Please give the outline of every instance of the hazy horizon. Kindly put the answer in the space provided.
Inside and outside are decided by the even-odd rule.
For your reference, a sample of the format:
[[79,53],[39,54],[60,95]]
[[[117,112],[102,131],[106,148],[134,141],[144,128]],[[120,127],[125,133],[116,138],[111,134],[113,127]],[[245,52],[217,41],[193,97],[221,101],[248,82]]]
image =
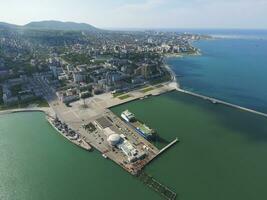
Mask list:
[[116,0],[112,1],[106,0],[99,1],[91,0],[71,0],[67,1],[59,0],[49,0],[43,1],[37,0],[27,0],[23,1],[15,0],[10,0],[1,3],[0,12],[1,14],[0,21],[14,24],[23,25],[33,21],[53,20],[77,22],[78,23],[86,23],[101,28],[129,29],[133,28],[138,29],[173,29],[177,28],[182,29],[267,29],[267,11],[267,0],[189,0],[185,2],[180,0],[129,0],[126,2],[122,0]]

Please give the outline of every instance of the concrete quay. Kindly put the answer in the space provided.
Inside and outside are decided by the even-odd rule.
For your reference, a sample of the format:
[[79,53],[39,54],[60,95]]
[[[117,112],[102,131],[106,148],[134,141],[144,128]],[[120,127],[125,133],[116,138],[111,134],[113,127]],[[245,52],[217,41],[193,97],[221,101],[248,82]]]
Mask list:
[[[118,164],[132,174],[134,174],[142,169],[147,164],[158,155],[159,151],[157,148],[141,136],[131,127],[110,111],[109,108],[132,101],[152,95],[155,96],[175,90],[175,87],[170,86],[169,82],[164,84],[160,84],[156,86],[147,86],[154,89],[145,92],[141,89],[136,90],[126,93],[130,97],[126,99],[122,99],[115,97],[110,93],[101,94],[91,98],[89,98],[84,101],[78,101],[70,104],[70,108],[58,101],[52,101],[50,104],[60,120],[66,123],[74,130],[80,133],[90,144],[92,146],[100,152],[106,157]],[[146,152],[147,156],[144,160],[136,162],[134,165],[126,163],[126,156],[121,152],[113,148],[107,143],[107,139],[104,131],[97,127],[97,129],[91,133],[90,133],[83,128],[84,125],[91,123],[93,124],[96,120],[103,117],[112,120],[111,122],[112,126],[110,127],[115,133],[124,134],[137,150],[142,151],[145,144],[150,150]]]

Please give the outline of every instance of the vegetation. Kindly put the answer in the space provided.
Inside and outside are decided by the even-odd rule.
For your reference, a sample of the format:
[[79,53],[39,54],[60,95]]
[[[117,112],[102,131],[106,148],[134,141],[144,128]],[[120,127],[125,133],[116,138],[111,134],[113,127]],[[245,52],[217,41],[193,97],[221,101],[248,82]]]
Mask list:
[[126,94],[118,97],[120,100],[124,100],[132,96],[128,95],[130,94]]
[[113,93],[113,98],[115,98],[124,94],[125,93],[115,93],[114,95]]
[[17,95],[21,90],[22,92],[22,87],[19,83],[19,85],[15,85],[10,88],[11,92],[13,95]]
[[64,54],[63,59],[66,61],[70,63],[73,63],[77,65],[87,64],[91,64],[92,62],[91,63],[92,58],[89,56],[85,54],[72,53],[70,54],[65,55]]
[[37,98],[35,99],[30,101],[24,102],[20,102],[16,104],[12,105],[8,105],[0,104],[0,110],[17,109],[22,108],[26,108],[30,106],[31,105],[37,105],[37,107],[49,107],[49,105],[46,100],[45,100],[41,98]]
[[92,132],[96,130],[96,127],[90,122],[89,124],[85,125],[84,126],[84,127],[87,131]]
[[146,93],[155,89],[152,87],[148,87],[141,90],[142,93]]
[[171,76],[167,71],[164,76],[158,78],[150,81],[150,84],[154,85],[166,82],[171,80],[173,78]]

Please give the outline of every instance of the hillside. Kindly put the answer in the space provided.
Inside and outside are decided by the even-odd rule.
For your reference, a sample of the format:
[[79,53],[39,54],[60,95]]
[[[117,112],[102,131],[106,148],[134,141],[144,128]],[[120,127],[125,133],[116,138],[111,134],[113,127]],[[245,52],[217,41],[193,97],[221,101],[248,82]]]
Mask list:
[[55,21],[41,21],[39,22],[32,22],[28,24],[27,24],[23,27],[29,29],[48,30],[55,30],[72,31],[96,31],[100,30],[91,25],[84,23],[67,22]]
[[23,26],[20,26],[3,22],[0,22],[0,29],[17,29],[36,30],[48,30],[67,31],[90,31],[94,32],[101,31],[101,30],[91,25],[84,23],[67,22],[55,21],[41,21],[39,22],[31,22]]

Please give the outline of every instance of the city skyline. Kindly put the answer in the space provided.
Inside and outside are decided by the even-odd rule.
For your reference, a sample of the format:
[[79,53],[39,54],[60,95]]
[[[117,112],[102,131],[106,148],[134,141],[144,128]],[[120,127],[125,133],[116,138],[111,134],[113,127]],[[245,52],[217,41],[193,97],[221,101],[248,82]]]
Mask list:
[[0,11],[2,15],[0,21],[22,25],[26,24],[32,21],[53,20],[81,22],[91,24],[100,28],[230,28],[253,29],[267,29],[266,13],[267,7],[267,0],[260,0],[256,1],[248,0],[238,0],[228,1],[218,0],[214,1],[208,0],[190,0],[186,2],[171,0],[130,0],[126,2],[121,0],[110,1],[106,0],[99,2],[92,0],[87,1],[83,0],[71,0],[67,2],[62,0],[52,1],[53,0],[41,1],[28,0],[23,2],[16,0],[9,0],[1,3]]

